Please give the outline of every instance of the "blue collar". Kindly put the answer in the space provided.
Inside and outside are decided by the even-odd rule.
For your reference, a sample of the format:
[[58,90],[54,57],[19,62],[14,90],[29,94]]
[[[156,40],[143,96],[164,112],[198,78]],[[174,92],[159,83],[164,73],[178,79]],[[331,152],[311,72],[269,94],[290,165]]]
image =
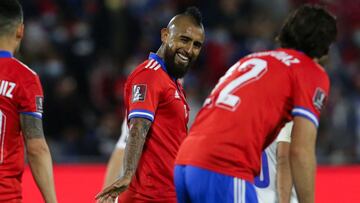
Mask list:
[[176,81],[176,78],[171,75],[167,72],[167,67],[166,69],[165,63],[162,58],[155,53],[150,53],[149,55],[149,59],[153,59],[157,61],[161,66],[162,69],[175,81]]
[[162,58],[155,53],[150,53],[149,55],[149,59],[153,59],[157,61],[161,66],[162,69],[166,72],[167,72],[167,70],[164,62]]
[[11,58],[12,56],[11,52],[3,50],[0,50],[0,58]]

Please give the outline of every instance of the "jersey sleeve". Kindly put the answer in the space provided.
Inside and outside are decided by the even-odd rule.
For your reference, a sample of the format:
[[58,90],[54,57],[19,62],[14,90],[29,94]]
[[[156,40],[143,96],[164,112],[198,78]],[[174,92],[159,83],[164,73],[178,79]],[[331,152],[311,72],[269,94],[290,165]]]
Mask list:
[[126,120],[125,118],[122,124],[121,135],[122,136],[120,136],[118,141],[116,145],[116,148],[120,149],[124,149],[126,145],[126,143],[129,132]]
[[127,104],[128,120],[135,118],[145,118],[151,121],[155,120],[154,119],[156,110],[158,106],[159,101],[161,92],[161,87],[160,83],[161,79],[156,71],[148,70],[144,70],[139,73],[132,78],[131,81],[128,81],[126,95]]
[[292,120],[291,122],[286,123],[286,124],[281,130],[277,137],[276,142],[286,142],[290,143],[291,141],[291,135],[293,124]]
[[327,74],[319,67],[313,66],[311,67],[296,67],[297,71],[294,71],[293,90],[293,102],[292,117],[300,116],[305,118],[309,120],[318,128],[320,112],[326,101],[328,94],[330,83]]
[[33,77],[28,77],[20,83],[20,86],[18,92],[18,109],[19,113],[30,115],[41,119],[42,117],[43,109],[43,105],[44,99],[43,92],[39,77],[36,75],[31,76]]

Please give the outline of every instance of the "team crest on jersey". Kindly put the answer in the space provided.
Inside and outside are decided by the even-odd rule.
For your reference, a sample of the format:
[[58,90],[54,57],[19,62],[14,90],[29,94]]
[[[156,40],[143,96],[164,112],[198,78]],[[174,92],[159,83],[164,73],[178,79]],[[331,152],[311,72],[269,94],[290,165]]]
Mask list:
[[43,106],[44,100],[43,96],[37,96],[35,97],[36,105],[36,111],[40,113],[43,113]]
[[140,102],[145,101],[146,92],[147,86],[144,84],[140,84],[138,85],[133,85],[132,96],[132,102],[134,103],[136,102]]
[[317,88],[314,94],[313,99],[313,103],[315,107],[318,111],[322,111],[321,110],[324,105],[326,100],[326,96],[325,91],[320,88]]

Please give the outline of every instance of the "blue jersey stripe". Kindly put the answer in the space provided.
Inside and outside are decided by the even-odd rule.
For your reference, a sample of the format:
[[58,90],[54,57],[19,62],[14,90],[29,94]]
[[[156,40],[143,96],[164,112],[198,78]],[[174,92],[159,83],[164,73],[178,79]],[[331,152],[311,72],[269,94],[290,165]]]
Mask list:
[[19,112],[22,114],[29,115],[39,119],[42,119],[42,114],[37,112]]
[[153,115],[154,115],[154,113],[148,110],[140,109],[135,109],[131,111],[130,110],[129,114],[137,112],[146,113]]
[[154,113],[150,111],[141,109],[135,109],[137,110],[132,110],[128,115],[128,119],[135,118],[145,118],[151,121],[155,120],[154,119]]
[[295,107],[292,111],[292,115],[295,116],[300,116],[306,118],[312,122],[313,122],[316,127],[316,129],[319,125],[319,122],[315,114],[314,114],[310,111],[307,109],[299,107]]

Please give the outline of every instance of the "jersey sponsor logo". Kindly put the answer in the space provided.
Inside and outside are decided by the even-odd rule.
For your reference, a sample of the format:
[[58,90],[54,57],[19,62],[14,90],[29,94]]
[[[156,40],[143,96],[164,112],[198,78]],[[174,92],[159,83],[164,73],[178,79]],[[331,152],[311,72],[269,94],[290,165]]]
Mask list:
[[320,88],[317,88],[315,91],[313,98],[313,103],[315,107],[318,111],[322,111],[321,110],[324,105],[326,100],[326,96],[325,91]]
[[43,96],[37,96],[35,97],[36,105],[36,111],[40,113],[43,113],[43,106],[44,100]]
[[3,80],[1,80],[0,85],[0,95],[10,98],[13,98],[13,90],[15,89],[16,83],[11,82]]
[[132,96],[132,101],[133,103],[138,102],[146,101],[145,100],[145,99],[147,87],[145,84],[140,84],[138,85],[133,85]]

